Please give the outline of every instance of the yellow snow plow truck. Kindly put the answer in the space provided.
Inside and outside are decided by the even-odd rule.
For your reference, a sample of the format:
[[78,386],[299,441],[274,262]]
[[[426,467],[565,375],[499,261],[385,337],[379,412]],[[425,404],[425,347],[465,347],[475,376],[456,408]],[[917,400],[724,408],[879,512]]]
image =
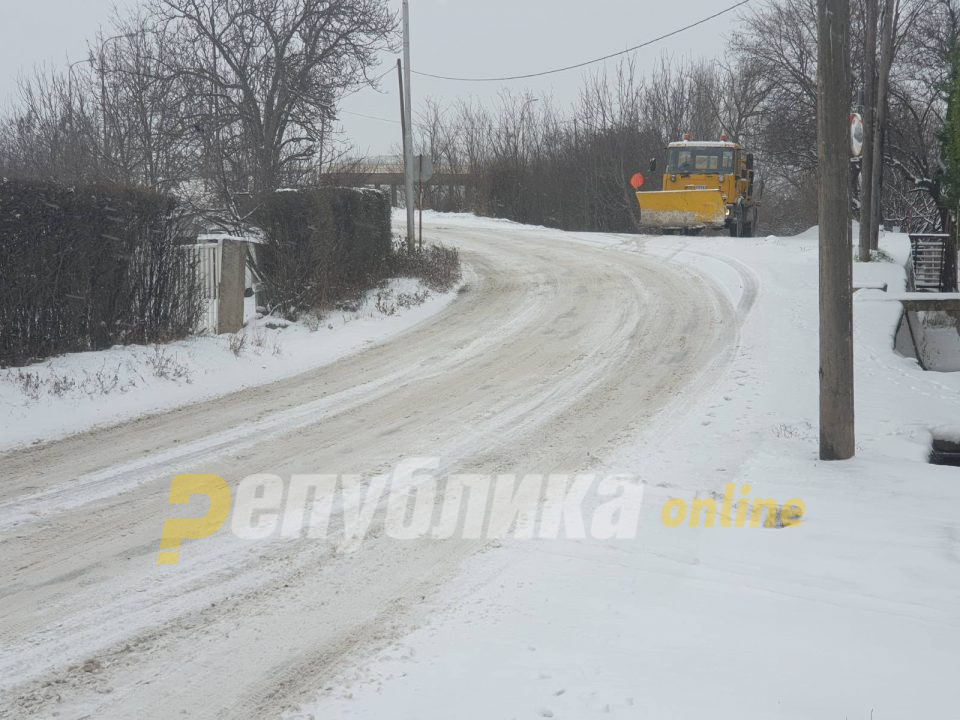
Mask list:
[[[751,237],[756,229],[759,183],[755,189],[754,156],[724,137],[719,141],[692,141],[686,134],[683,141],[669,143],[667,150],[667,162],[660,191],[643,191],[644,179],[640,172],[631,179],[640,208],[640,226],[666,233],[698,233],[706,229],[728,229],[732,237]],[[657,159],[651,159],[649,170],[656,173]]]

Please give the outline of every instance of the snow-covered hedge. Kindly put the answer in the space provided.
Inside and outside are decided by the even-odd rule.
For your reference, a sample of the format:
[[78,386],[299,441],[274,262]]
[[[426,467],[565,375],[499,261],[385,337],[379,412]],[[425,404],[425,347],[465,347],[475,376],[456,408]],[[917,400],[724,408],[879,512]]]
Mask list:
[[164,341],[185,336],[195,328],[199,314],[200,298],[188,256],[176,249],[177,234],[176,201],[171,198],[138,190],[104,186],[68,188],[45,182],[0,179],[0,366],[23,365],[37,359],[66,352],[101,349],[118,344]]
[[258,269],[265,286],[264,298],[269,308],[291,317],[305,310],[325,307],[370,287],[382,277],[391,253],[391,214],[389,196],[384,192],[368,189],[342,188],[319,188],[274,193],[261,202],[252,219],[253,223],[264,231],[267,241],[257,249]]

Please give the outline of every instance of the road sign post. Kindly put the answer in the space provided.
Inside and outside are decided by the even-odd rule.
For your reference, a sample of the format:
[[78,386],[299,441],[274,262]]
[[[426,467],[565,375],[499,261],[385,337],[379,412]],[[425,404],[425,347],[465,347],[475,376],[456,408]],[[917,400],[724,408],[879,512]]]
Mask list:
[[422,251],[423,243],[423,231],[422,224],[423,202],[423,185],[433,177],[434,173],[432,158],[421,154],[416,157],[418,185],[419,228],[419,247]]

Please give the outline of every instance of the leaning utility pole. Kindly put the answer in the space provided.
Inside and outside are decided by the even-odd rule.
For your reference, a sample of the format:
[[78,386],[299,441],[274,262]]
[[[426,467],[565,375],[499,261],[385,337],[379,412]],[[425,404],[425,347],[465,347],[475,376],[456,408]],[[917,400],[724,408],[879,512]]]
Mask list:
[[824,460],[850,459],[855,454],[854,415],[852,308],[852,249],[849,210],[849,142],[848,113],[850,98],[849,37],[849,0],[818,0],[818,111],[819,215],[820,411],[820,457]]
[[400,110],[400,119],[402,139],[402,146],[404,174],[404,185],[406,180],[407,156],[408,143],[406,109],[404,73],[402,60],[397,58],[397,67],[399,86]]
[[860,186],[861,190],[859,241],[858,258],[860,262],[869,262],[871,258],[871,245],[873,210],[873,181],[875,114],[877,103],[876,95],[877,85],[876,71],[877,51],[877,0],[864,0],[864,41],[863,48],[864,64],[862,121],[864,130],[861,160]]
[[870,226],[870,237],[871,249],[875,250],[879,249],[879,227],[881,219],[881,192],[884,134],[886,130],[889,80],[893,58],[896,50],[895,38],[897,21],[899,13],[899,0],[887,0],[884,4],[881,28],[879,70],[876,98],[875,121],[875,131],[872,139],[874,163],[871,177],[873,202]]
[[405,77],[403,102],[405,107],[404,149],[405,189],[405,201],[407,217],[407,238],[408,250],[412,253],[415,249],[414,180],[414,159],[412,125],[411,74],[410,45],[409,18],[409,7],[408,0],[403,0],[403,68]]

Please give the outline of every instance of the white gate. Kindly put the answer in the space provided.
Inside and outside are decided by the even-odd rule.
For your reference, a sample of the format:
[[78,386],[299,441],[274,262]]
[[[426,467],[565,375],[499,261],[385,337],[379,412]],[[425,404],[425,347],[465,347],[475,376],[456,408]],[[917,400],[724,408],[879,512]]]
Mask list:
[[208,332],[216,334],[218,330],[219,312],[219,291],[221,275],[221,263],[222,241],[180,246],[181,250],[189,254],[199,282],[204,303],[204,308],[198,329],[199,332]]

